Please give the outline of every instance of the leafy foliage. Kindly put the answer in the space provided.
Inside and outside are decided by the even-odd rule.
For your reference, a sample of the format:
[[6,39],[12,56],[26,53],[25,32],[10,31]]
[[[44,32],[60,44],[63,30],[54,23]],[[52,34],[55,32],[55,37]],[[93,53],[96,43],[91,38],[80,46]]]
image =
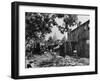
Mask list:
[[[74,26],[77,22],[77,15],[68,14],[66,15],[62,14],[58,14],[44,13],[38,13],[26,12],[25,15],[26,31],[25,35],[26,33],[26,40],[27,38],[28,37],[33,38],[33,36],[35,40],[42,39],[42,41],[45,37],[45,35],[51,32],[52,32],[51,29],[52,27],[56,25],[59,29],[61,33],[67,32],[70,26]],[[57,24],[55,20],[55,18],[59,17],[57,18],[63,18],[64,24],[65,22],[65,27],[62,27]]]
[[45,14],[41,13],[43,14],[39,13],[26,13],[25,17],[26,15],[25,19],[26,17],[25,23],[26,21],[26,38],[29,37],[34,37],[36,39],[41,39],[42,38],[43,39],[45,35],[46,34],[51,32],[51,22],[52,22],[54,21],[50,20],[52,18],[49,18],[49,14]]
[[69,31],[69,28],[77,24],[78,17],[77,16],[77,15],[68,14],[63,17],[64,19],[63,20],[65,24],[65,27],[58,26],[60,31],[61,31],[62,34],[65,32]]

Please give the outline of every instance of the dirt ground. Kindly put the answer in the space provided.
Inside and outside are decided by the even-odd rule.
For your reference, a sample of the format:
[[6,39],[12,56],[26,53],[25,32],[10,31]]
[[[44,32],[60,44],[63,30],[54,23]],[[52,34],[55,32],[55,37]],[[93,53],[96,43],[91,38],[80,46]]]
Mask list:
[[34,68],[38,67],[36,68],[43,67],[54,67],[69,66],[82,66],[89,65],[89,59],[87,58],[77,58],[66,55],[65,57],[60,56],[54,53],[52,54],[48,52],[49,53],[46,53],[42,55],[33,55],[29,58],[26,57],[25,60],[25,68]]

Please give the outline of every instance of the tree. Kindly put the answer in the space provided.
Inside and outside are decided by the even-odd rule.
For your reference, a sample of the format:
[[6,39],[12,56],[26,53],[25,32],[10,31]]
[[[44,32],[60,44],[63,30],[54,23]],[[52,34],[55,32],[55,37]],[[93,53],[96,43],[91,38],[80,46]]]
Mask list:
[[[51,29],[52,27],[56,25],[59,29],[61,33],[67,32],[70,26],[74,26],[77,22],[77,15],[68,14],[64,15],[66,14],[58,14],[44,13],[36,13],[26,12],[25,15],[25,22],[26,26],[25,24],[26,28],[25,26],[26,33],[25,31],[26,40],[28,37],[33,38],[36,40],[43,40],[45,37],[45,35],[51,32],[52,32]],[[56,17],[61,18],[63,18],[64,24],[65,22],[65,27],[62,27],[57,24],[55,20]]]
[[62,34],[65,34],[63,33],[69,31],[70,27],[75,26],[73,25],[77,25],[77,21],[78,19],[77,15],[69,14],[62,16],[59,17],[63,17],[63,20],[65,24],[65,27],[58,26],[59,29]]
[[53,19],[54,18],[50,18],[50,14],[42,13],[34,13],[26,12],[25,16],[26,30],[26,39],[28,37],[32,38],[33,37],[36,39],[44,39],[45,35],[46,34],[51,32],[51,27],[53,26],[50,26],[54,23],[55,23]]

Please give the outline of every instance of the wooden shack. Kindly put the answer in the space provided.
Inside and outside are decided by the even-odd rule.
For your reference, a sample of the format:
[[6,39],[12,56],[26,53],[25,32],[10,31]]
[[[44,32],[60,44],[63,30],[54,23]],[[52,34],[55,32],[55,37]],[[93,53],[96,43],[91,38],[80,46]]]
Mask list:
[[75,29],[69,32],[68,35],[68,39],[71,44],[72,48],[72,51],[75,51],[76,50],[78,56],[80,57],[84,57],[89,58],[89,24],[90,20],[89,20],[84,23],[80,25]]

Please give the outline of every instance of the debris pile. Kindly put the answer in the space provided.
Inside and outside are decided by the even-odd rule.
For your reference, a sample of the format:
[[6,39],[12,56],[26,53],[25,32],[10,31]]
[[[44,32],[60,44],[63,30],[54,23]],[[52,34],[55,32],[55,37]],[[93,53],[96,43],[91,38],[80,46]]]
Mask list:
[[28,68],[39,67],[57,67],[60,66],[58,67],[63,66],[78,66],[89,65],[89,59],[87,58],[75,58],[67,55],[64,57],[60,56],[56,54],[51,54],[49,51],[48,53],[41,55],[32,55],[34,56],[30,59],[27,59],[26,57],[26,66],[24,67]]

